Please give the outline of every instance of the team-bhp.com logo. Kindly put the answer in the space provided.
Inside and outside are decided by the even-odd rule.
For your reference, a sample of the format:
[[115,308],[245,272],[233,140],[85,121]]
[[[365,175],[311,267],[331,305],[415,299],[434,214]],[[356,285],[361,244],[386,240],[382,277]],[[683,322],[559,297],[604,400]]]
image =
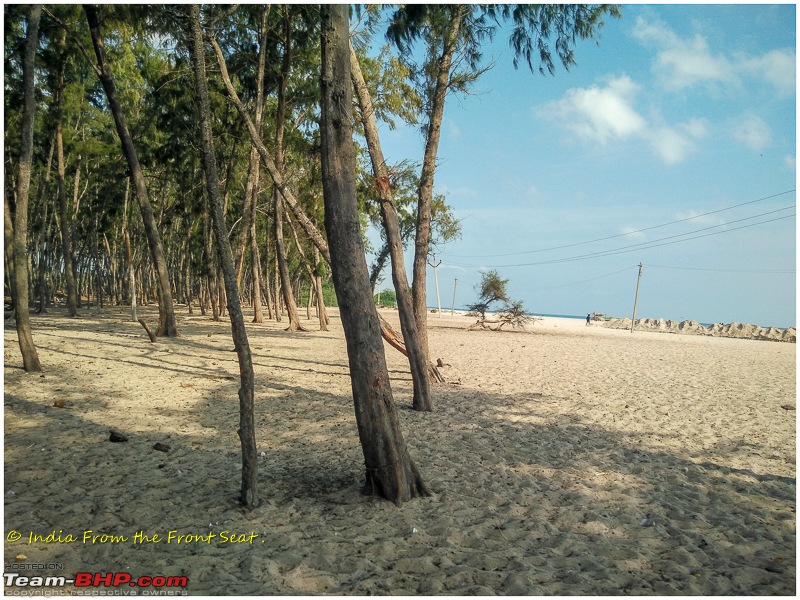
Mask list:
[[56,588],[71,585],[77,588],[94,588],[105,587],[118,588],[126,586],[133,588],[142,588],[143,595],[147,595],[147,591],[160,592],[166,588],[177,592],[174,588],[186,588],[189,579],[184,576],[142,576],[135,578],[129,573],[125,572],[94,573],[88,572],[79,572],[72,578],[68,579],[63,576],[27,576],[16,573],[4,573],[3,578],[6,587],[28,588]]

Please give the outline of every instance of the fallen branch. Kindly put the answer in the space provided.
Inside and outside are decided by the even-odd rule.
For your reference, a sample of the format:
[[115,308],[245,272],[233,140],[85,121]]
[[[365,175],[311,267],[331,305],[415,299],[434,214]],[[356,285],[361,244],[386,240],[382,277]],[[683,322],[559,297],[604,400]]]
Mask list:
[[151,342],[156,342],[156,336],[150,329],[146,323],[143,318],[139,318],[138,321],[140,323],[147,333]]
[[[402,338],[383,317],[379,312],[378,314],[379,322],[383,339],[393,347],[407,357],[408,356],[405,344]],[[433,363],[428,362],[428,371],[431,378],[438,383],[445,383],[445,379],[441,374],[438,369]]]

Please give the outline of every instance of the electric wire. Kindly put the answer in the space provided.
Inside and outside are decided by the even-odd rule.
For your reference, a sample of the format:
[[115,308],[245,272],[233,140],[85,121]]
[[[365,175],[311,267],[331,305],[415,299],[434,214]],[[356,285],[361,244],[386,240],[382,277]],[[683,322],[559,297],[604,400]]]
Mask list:
[[[613,249],[569,257],[536,262],[499,265],[475,265],[452,262],[446,263],[452,266],[471,267],[501,268],[550,264],[590,259],[616,255],[636,251],[660,247],[731,232],[793,217],[795,213],[758,222],[700,235],[693,234],[764,216],[795,207],[791,206],[753,216],[728,222],[721,224],[667,237]],[[685,237],[685,239],[675,239],[673,238]]]
[[491,258],[529,254],[544,252],[562,249],[599,242],[635,234],[676,224],[723,212],[737,208],[771,199],[795,192],[795,189],[785,191],[720,209],[669,222],[615,235],[608,236],[586,241],[562,245],[553,247],[534,250],[509,253],[474,255],[462,255],[442,253],[442,256],[460,258]]
[[614,272],[578,281],[541,288],[537,288],[527,291],[533,292],[537,292],[573,286],[610,277],[625,272],[638,268],[635,266],[631,266]]

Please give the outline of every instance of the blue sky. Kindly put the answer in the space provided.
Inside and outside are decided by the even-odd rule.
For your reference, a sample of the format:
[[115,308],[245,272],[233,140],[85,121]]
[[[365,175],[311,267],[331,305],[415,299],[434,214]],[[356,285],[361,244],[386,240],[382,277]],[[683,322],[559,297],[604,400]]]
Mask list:
[[[600,42],[579,43],[576,53],[577,65],[567,72],[561,67],[552,78],[513,68],[505,34],[501,30],[484,55],[498,64],[478,81],[469,96],[449,96],[445,113],[435,186],[463,221],[463,237],[442,247],[436,257],[442,307],[457,306],[474,302],[481,271],[492,268],[508,279],[511,298],[522,300],[529,312],[579,315],[594,311],[621,317],[632,313],[639,261],[644,264],[637,316],[708,322],[744,322],[785,327],[796,325],[796,230],[794,214],[796,175],[795,5],[623,5],[621,20],[607,20]],[[380,129],[388,162],[421,161],[424,143],[417,129],[403,126],[394,131]],[[428,271],[428,305],[437,306],[432,268]],[[391,282],[388,270],[382,288]]]

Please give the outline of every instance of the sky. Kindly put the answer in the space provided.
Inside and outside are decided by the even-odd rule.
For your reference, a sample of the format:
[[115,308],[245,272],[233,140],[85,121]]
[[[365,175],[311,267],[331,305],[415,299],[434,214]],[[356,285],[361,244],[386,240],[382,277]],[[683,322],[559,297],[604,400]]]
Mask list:
[[[444,194],[462,224],[462,237],[439,248],[435,260],[442,309],[463,307],[476,301],[482,272],[493,269],[508,281],[508,295],[534,314],[585,315],[590,312],[631,318],[640,264],[642,269],[636,316],[715,323],[743,322],[783,328],[796,325],[796,13],[792,5],[622,5],[622,19],[607,19],[598,42],[580,42],[576,49],[577,65],[549,76],[514,68],[506,34],[501,30],[486,48],[484,58],[497,64],[475,83],[469,95],[447,97],[434,192]],[[393,131],[383,124],[380,133],[387,162],[422,161],[424,140],[417,128],[400,126]],[[437,307],[434,271],[428,268],[428,306]],[[392,286],[388,267],[380,289]],[[413,249],[405,252],[409,277]]]

